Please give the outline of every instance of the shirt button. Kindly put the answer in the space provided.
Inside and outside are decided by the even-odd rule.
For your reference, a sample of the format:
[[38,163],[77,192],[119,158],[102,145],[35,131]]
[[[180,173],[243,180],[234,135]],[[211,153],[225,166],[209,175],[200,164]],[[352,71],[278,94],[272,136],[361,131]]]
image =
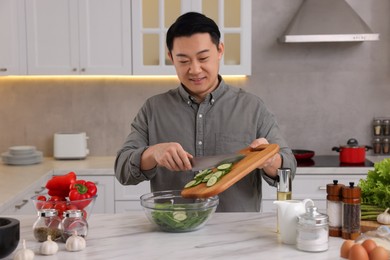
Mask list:
[[199,118],[202,118],[204,116],[201,114],[199,114]]
[[191,105],[191,101],[189,99],[187,102],[188,105]]
[[212,105],[215,101],[214,99],[211,99],[210,103],[211,102]]
[[198,141],[198,145],[202,145],[202,141]]

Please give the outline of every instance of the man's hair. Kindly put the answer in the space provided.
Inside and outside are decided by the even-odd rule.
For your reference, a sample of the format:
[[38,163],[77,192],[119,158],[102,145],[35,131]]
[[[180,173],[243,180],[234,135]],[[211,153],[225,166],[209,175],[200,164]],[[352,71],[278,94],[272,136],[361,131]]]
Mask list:
[[190,36],[197,33],[208,33],[211,37],[212,42],[218,47],[220,42],[220,37],[221,35],[217,24],[211,19],[204,15],[200,13],[194,12],[188,12],[178,17],[176,21],[171,25],[167,32],[166,40],[166,44],[169,52],[171,52],[173,48],[173,44],[174,38],[179,37],[186,36]]

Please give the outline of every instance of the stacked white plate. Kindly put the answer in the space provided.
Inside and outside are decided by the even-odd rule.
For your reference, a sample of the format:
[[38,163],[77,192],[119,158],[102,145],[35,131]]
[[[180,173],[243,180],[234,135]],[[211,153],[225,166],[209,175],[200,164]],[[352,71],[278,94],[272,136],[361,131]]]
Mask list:
[[10,149],[6,152],[2,153],[2,159],[5,164],[16,165],[25,165],[36,164],[42,162],[43,157],[43,153],[41,151],[37,151],[35,146],[14,146],[9,148]]

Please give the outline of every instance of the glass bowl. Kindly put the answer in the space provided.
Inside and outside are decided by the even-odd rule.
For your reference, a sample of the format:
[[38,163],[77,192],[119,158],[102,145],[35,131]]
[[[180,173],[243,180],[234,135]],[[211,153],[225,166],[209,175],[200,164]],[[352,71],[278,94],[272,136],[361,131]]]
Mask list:
[[[92,212],[97,196],[97,195],[87,199],[79,200],[75,200],[71,201],[66,197],[66,201],[60,200],[50,200],[51,196],[47,194],[39,194],[32,197],[31,199],[37,212],[41,209],[48,209],[52,208],[58,210],[58,215],[62,220],[63,216],[63,213],[68,210],[75,210],[80,209],[83,213],[83,218],[88,219]],[[42,196],[45,196],[47,200],[45,201],[37,199]]]
[[162,191],[145,194],[140,197],[141,201],[140,201],[146,215],[149,220],[163,231],[170,232],[187,232],[196,230],[202,228],[213,215],[219,202],[218,196],[207,198],[182,198],[180,190],[171,190],[169,191]]

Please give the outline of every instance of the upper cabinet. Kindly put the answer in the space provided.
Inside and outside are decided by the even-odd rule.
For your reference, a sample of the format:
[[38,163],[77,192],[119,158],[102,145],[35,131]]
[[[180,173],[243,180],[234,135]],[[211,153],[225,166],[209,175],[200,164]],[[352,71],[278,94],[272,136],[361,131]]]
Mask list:
[[24,0],[0,0],[0,33],[1,37],[0,46],[0,75],[11,75],[26,74],[26,38],[24,7]]
[[132,0],[132,15],[133,41],[133,74],[150,75],[175,75],[174,69],[167,55],[167,49],[165,43],[166,32],[175,19],[182,14],[189,11],[194,11],[203,13],[217,22],[221,32],[221,39],[225,45],[225,53],[221,62],[221,68],[220,73],[224,75],[251,75],[251,0]]
[[130,13],[131,7],[130,0],[42,0],[27,0],[26,5],[27,35],[28,75],[88,75],[101,74],[128,75],[132,74],[131,65],[131,22]]

